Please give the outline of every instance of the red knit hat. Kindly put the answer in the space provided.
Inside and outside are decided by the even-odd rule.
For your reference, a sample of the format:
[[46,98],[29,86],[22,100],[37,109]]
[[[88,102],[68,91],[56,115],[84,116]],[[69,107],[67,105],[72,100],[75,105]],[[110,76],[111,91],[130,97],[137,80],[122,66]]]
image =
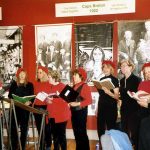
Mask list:
[[150,67],[150,62],[145,63],[142,67],[142,71],[143,71],[145,67]]
[[104,60],[102,63],[102,65],[106,64],[107,66],[108,64],[111,65],[115,70],[115,65],[112,61],[108,60]]
[[23,68],[19,68],[16,73],[16,77],[18,78],[20,73],[23,71],[24,72],[25,72],[27,71]]
[[87,79],[87,73],[86,72],[83,68],[79,67],[80,68],[77,68],[78,73],[81,75],[84,81]]
[[38,69],[41,69],[43,71],[47,74],[48,74],[48,69],[47,68],[42,66],[38,66]]

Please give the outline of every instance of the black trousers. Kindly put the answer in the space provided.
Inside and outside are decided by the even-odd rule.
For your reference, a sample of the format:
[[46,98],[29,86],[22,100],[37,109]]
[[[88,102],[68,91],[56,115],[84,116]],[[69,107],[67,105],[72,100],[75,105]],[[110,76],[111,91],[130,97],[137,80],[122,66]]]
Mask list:
[[99,140],[100,138],[103,134],[104,134],[106,129],[108,130],[112,129],[116,129],[117,112],[117,105],[118,104],[114,103],[108,105],[108,104],[99,103],[98,106],[97,124],[97,129]]
[[71,118],[73,130],[75,138],[76,144],[76,150],[90,150],[89,141],[86,128],[87,118],[87,107],[84,108],[80,110],[74,110],[70,111],[72,112],[72,118]]
[[67,121],[63,122],[57,123],[56,124],[54,118],[53,118],[49,119],[49,120],[51,128],[51,131],[54,143],[54,150],[59,150],[61,147],[61,150],[67,150],[67,146],[66,133],[66,129]]
[[[51,147],[52,142],[51,135],[51,131],[49,123],[46,123],[45,125],[44,133],[42,133],[42,135],[40,145],[40,150],[42,150],[46,147]],[[36,125],[38,132],[38,134],[40,134],[42,119],[42,115],[40,114],[34,114],[34,118],[35,118]],[[46,110],[46,106],[41,106],[35,105],[37,106],[33,106],[37,109],[42,110]],[[44,121],[46,122],[46,120]]]
[[139,136],[139,132],[140,124],[143,118],[147,117],[149,115],[149,111],[146,110],[148,109],[141,108],[140,110],[130,113],[128,113],[124,110],[121,111],[121,121],[122,131],[127,133],[131,141],[135,148],[133,149],[137,150],[141,150],[142,149],[138,149]]
[[141,122],[139,134],[139,142],[138,149],[141,150],[150,150],[150,116],[145,118],[144,118]]
[[[15,108],[16,112],[17,121],[19,128],[20,126],[20,131],[21,133],[20,138],[21,142],[22,150],[25,150],[27,137],[28,127],[29,116],[29,112],[25,110],[23,110],[21,109],[17,107]],[[12,112],[11,127],[11,138],[12,150],[16,150],[18,147],[18,138],[16,125],[14,117],[14,115]]]

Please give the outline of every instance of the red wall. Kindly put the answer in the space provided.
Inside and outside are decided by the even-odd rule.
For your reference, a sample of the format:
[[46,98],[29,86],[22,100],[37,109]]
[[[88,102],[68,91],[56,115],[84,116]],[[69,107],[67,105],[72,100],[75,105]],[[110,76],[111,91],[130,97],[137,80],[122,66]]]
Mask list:
[[[34,81],[35,77],[35,70],[36,66],[35,61],[36,60],[35,53],[35,36],[34,25],[45,24],[63,23],[96,22],[102,22],[100,21],[114,22],[114,36],[113,40],[114,56],[114,61],[117,62],[117,41],[118,43],[117,34],[117,21],[120,20],[142,20],[149,19],[150,17],[150,12],[149,14],[150,6],[150,1],[148,0],[137,0],[136,3],[136,13],[128,14],[106,15],[89,16],[77,17],[56,18],[55,15],[55,3],[72,2],[77,2],[81,1],[82,2],[86,0],[31,0],[1,0],[0,3],[0,7],[2,7],[2,19],[0,22],[0,26],[21,25],[23,25],[23,48],[24,52],[23,53],[23,65],[27,70],[29,74],[30,80]],[[94,129],[96,128],[96,123],[92,123],[97,121],[95,117],[89,117],[88,120],[88,127]],[[71,58],[74,58],[75,51],[74,36],[73,37],[72,43],[73,49],[73,57]],[[72,61],[73,65],[75,64],[74,60]]]

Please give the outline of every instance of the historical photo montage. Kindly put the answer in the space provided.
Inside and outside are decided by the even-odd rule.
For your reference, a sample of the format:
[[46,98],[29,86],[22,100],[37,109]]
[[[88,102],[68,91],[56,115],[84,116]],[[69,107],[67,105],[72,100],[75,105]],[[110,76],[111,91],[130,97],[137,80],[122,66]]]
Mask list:
[[147,21],[122,21],[118,22],[118,40],[119,38],[118,45],[118,59],[119,61],[123,59],[128,59],[132,60],[136,67],[134,71],[135,74],[141,76],[141,68],[145,62],[149,62],[150,60],[150,20],[145,20]]
[[76,53],[76,66],[79,66],[84,67],[88,74],[88,78],[87,80],[89,84],[92,79],[98,80],[103,76],[101,68],[102,62],[104,60],[111,60],[113,59],[113,55],[112,50],[113,50],[112,46],[113,24],[111,23],[87,23],[85,24],[75,24],[75,33]]
[[99,93],[97,92],[91,92],[92,98],[92,104],[88,106],[88,115],[91,116],[95,116],[97,112],[96,113],[97,110],[99,97]]
[[18,26],[1,26],[0,29],[0,81],[2,84],[3,85],[9,85],[14,78],[15,78],[15,74],[18,68],[21,67],[23,62],[22,63],[23,58],[22,53],[23,55],[22,44],[22,27]]
[[55,70],[59,70],[61,77],[62,82],[69,84],[70,82],[70,78],[71,60],[71,44],[72,28],[72,24],[58,24],[54,25],[46,25],[38,26],[38,24],[35,28],[36,38],[36,51],[37,65],[40,65],[48,67],[50,69]]

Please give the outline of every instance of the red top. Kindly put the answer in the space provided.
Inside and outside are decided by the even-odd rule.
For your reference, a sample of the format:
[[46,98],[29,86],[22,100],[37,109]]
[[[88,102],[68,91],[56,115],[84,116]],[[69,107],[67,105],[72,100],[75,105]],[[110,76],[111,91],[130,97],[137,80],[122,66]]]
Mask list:
[[140,90],[144,91],[148,93],[150,93],[150,81],[144,81],[140,82],[140,83],[138,87],[138,90]]
[[[80,93],[80,96],[83,97],[84,100],[81,102],[80,106],[83,107],[90,105],[92,103],[92,99],[90,87],[86,84],[84,84]],[[77,90],[78,87],[84,83],[85,82],[81,82],[76,84],[75,83],[74,90]]]
[[[50,104],[48,104],[47,109],[49,113],[49,118],[54,118],[56,123],[58,123],[66,121],[70,119],[71,115],[70,109],[67,102],[65,102],[62,98],[58,97],[59,98],[53,98],[52,103]],[[50,85],[50,90],[49,94],[52,93],[56,93],[58,90],[59,94],[63,89],[66,86],[62,83],[60,83],[56,85]]]
[[[34,85],[34,92],[36,96],[38,93],[44,91],[42,92],[49,93],[50,89],[49,86],[49,82],[36,82]],[[47,103],[45,102],[43,102],[35,98],[34,105],[47,105]]]

